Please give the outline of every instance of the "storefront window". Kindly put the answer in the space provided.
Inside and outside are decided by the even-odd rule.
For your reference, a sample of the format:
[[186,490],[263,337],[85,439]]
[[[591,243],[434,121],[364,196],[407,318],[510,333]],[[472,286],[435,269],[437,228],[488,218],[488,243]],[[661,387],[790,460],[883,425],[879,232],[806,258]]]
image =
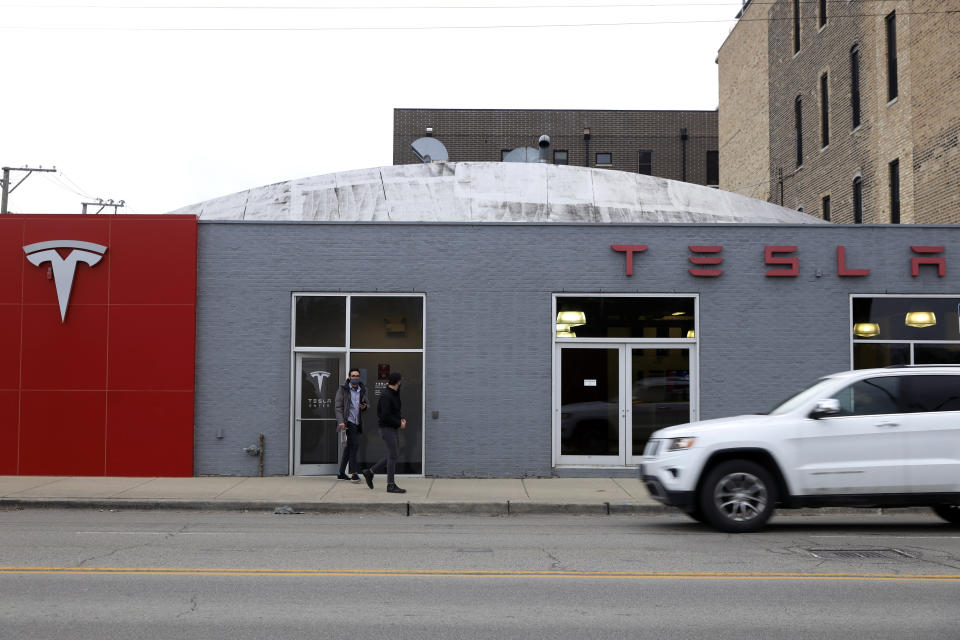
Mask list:
[[376,349],[422,349],[423,319],[422,299],[418,297],[375,297],[351,296],[350,330],[351,336],[350,344],[351,348]]
[[386,454],[386,446],[377,433],[377,403],[387,385],[391,373],[400,372],[403,377],[400,393],[407,425],[400,435],[400,453],[396,472],[402,474],[423,474],[423,429],[424,297],[420,295],[395,295],[311,294],[294,294],[293,388],[294,474],[335,474],[342,449],[333,406],[336,389],[343,384],[348,370],[357,367],[368,390],[369,407],[364,416],[364,434],[358,454],[361,467],[369,467]]
[[390,373],[396,371],[402,374],[400,393],[402,405],[402,415],[407,421],[406,428],[398,433],[400,449],[396,472],[402,474],[422,474],[423,388],[423,357],[421,353],[373,352],[352,352],[350,368],[360,368],[361,380],[367,387],[370,407],[365,418],[365,431],[366,437],[362,438],[358,456],[364,469],[370,466],[386,455],[386,444],[377,434],[377,404],[387,385]]
[[694,297],[590,297],[558,296],[556,300],[557,310],[556,329],[558,338],[633,338],[666,339],[693,338],[695,327],[695,308]]
[[320,347],[324,346],[337,347],[345,347],[346,296],[301,296],[296,299],[295,310],[295,345],[299,347]]
[[908,297],[878,296],[874,297],[853,297],[851,327],[853,346],[853,368],[857,369],[906,364],[960,364],[960,297]]

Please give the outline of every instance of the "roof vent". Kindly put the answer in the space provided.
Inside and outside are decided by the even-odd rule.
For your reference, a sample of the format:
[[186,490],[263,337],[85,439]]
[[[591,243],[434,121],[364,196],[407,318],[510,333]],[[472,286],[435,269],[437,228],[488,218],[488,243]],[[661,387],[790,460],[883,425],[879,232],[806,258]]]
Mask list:
[[503,162],[542,163],[549,163],[549,151],[551,142],[549,136],[543,134],[538,141],[538,148],[526,147],[517,148],[505,154],[502,159]]

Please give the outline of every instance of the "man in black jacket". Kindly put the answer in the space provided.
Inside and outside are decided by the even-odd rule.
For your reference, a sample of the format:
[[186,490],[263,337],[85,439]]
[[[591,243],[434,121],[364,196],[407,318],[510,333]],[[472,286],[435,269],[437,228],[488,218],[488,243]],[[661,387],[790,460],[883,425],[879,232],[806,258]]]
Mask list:
[[[335,398],[335,414],[338,424],[338,430],[346,432],[346,447],[343,452],[339,467],[338,479],[348,479],[359,484],[357,452],[359,445],[359,438],[362,431],[362,414],[367,408],[367,391],[360,379],[360,373],[359,369],[354,368],[349,371],[349,376],[345,384],[338,388]],[[349,460],[351,477],[346,476],[347,464]]]
[[369,488],[373,489],[373,481],[374,473],[382,473],[385,468],[387,472],[387,492],[394,493],[403,493],[407,491],[395,485],[394,478],[395,468],[399,450],[398,441],[398,430],[405,429],[406,421],[401,415],[401,403],[399,392],[402,375],[398,372],[394,372],[389,375],[388,385],[379,399],[378,406],[379,431],[387,446],[387,456],[379,461],[372,467],[361,471]]

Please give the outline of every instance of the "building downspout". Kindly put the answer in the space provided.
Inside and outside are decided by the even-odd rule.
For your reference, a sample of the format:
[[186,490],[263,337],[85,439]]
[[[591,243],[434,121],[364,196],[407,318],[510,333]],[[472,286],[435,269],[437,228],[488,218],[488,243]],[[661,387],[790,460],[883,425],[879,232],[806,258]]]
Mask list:
[[591,134],[590,127],[585,127],[583,131],[583,135],[585,143],[585,161],[584,166],[588,168],[590,167],[589,156],[589,149]]
[[688,133],[686,127],[680,129],[681,151],[681,180],[685,182],[687,181],[687,147]]

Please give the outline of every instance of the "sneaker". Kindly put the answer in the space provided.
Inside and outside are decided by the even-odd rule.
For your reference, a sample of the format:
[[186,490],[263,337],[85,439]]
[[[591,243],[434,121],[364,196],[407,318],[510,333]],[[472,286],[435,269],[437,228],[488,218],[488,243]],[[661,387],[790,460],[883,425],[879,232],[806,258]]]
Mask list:
[[389,493],[406,493],[406,490],[399,487],[395,484],[388,484],[386,491]]
[[374,474],[370,469],[364,469],[360,471],[365,480],[367,485],[370,489],[374,488],[373,480]]
[[353,483],[359,484],[361,482],[361,478],[356,474],[354,474],[348,479]]
[[348,480],[350,479],[347,475],[338,473],[337,478],[339,480]]

